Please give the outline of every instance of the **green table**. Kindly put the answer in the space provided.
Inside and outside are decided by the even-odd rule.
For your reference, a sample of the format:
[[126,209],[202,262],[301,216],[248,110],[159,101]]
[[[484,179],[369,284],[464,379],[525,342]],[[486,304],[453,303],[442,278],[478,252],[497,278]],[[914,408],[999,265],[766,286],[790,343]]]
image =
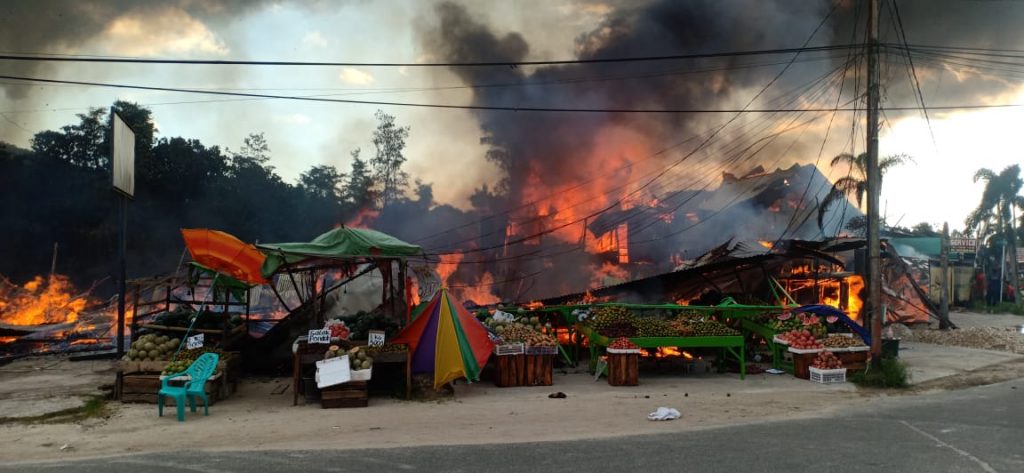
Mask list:
[[[740,335],[728,336],[682,337],[635,337],[628,339],[634,344],[641,348],[675,347],[680,348],[721,348],[724,354],[732,355],[739,363],[741,379],[745,379],[745,362],[744,337]],[[577,330],[587,338],[592,362],[598,358],[600,349],[608,346],[613,340],[597,333],[585,325],[577,325]]]

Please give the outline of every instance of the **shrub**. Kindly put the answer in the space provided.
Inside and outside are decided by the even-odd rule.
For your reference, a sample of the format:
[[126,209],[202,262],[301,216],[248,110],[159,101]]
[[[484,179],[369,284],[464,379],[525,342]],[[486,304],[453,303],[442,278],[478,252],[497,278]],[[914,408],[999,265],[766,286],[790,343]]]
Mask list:
[[897,359],[891,358],[883,358],[879,364],[869,363],[867,368],[864,372],[858,373],[851,377],[850,381],[862,387],[879,388],[905,388],[909,386],[909,377],[906,366],[904,363]]

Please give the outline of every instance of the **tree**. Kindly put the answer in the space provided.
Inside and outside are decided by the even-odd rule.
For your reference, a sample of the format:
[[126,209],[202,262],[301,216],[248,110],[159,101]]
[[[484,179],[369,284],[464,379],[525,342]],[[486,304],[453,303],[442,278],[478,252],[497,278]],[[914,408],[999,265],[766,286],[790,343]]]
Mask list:
[[77,114],[80,123],[73,125],[66,125],[59,131],[46,131],[36,134],[32,141],[32,151],[37,154],[56,158],[78,167],[100,170],[106,169],[109,164],[108,150],[104,144],[107,126],[106,108],[91,108],[86,114]]
[[361,149],[356,148],[351,154],[353,160],[350,173],[343,190],[343,197],[345,201],[351,204],[358,210],[371,206],[375,200],[376,197],[373,191],[374,183],[374,179],[371,174],[368,164],[360,158]]
[[[985,186],[979,206],[970,213],[965,222],[968,231],[973,231],[984,223],[994,221],[994,233],[1002,235],[1009,247],[1010,261],[1010,280],[1015,292],[1019,291],[1019,270],[1017,260],[1017,234],[1014,228],[1013,210],[1024,208],[1024,197],[1018,195],[1024,185],[1024,179],[1020,178],[1020,165],[1010,165],[998,174],[991,170],[984,168],[979,169],[974,176],[974,182],[985,181]],[[1020,306],[1022,298],[1018,293],[1014,302]]]
[[406,160],[403,153],[409,133],[410,127],[402,127],[395,124],[395,117],[378,110],[375,115],[379,123],[373,134],[373,143],[376,149],[376,154],[371,160],[374,172],[374,177],[381,188],[381,194],[382,208],[402,198],[404,190],[408,185],[409,175],[401,169]]
[[[830,165],[834,167],[840,164],[849,165],[850,171],[848,175],[836,181],[829,192],[818,206],[818,214],[817,221],[820,228],[824,228],[824,218],[830,206],[841,199],[853,195],[859,208],[861,207],[867,190],[867,153],[861,153],[855,157],[847,152],[833,158]],[[907,155],[900,154],[883,157],[879,161],[880,175],[884,177],[884,173],[890,168],[913,160]]]
[[320,199],[329,200],[339,203],[342,199],[342,191],[340,187],[344,179],[345,174],[338,171],[335,167],[327,165],[312,166],[308,171],[301,174],[299,178],[299,187],[309,195]]

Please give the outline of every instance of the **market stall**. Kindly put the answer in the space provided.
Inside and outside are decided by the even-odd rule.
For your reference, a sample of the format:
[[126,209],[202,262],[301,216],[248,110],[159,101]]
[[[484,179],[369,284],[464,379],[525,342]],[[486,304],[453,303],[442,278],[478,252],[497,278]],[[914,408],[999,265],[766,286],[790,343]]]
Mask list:
[[[256,246],[266,257],[261,268],[261,275],[268,279],[275,277],[291,283],[296,292],[304,295],[301,307],[289,308],[275,286],[271,286],[287,310],[305,315],[305,324],[290,324],[291,339],[295,340],[293,344],[293,385],[296,389],[294,401],[297,405],[299,386],[308,391],[307,383],[299,383],[304,375],[308,379],[314,371],[318,360],[323,360],[332,345],[349,349],[362,346],[388,354],[376,358],[375,363],[404,363],[406,396],[411,392],[411,352],[397,343],[385,343],[397,334],[399,327],[408,325],[412,319],[406,277],[408,267],[406,257],[422,254],[422,249],[386,234],[372,230],[342,226],[324,233],[309,242],[269,243]],[[330,294],[371,273],[379,274],[381,279],[379,312],[346,315],[326,314],[325,307]],[[371,340],[371,331],[379,332],[379,339]],[[334,282],[321,284],[330,275]],[[329,332],[321,336],[313,332]],[[306,290],[298,291],[301,284]]]

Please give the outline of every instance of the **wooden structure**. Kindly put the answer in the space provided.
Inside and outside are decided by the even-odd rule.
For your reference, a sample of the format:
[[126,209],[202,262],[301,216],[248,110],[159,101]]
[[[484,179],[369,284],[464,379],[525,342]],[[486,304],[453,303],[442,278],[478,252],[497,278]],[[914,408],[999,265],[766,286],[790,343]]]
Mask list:
[[[161,377],[160,373],[167,362],[162,361],[140,362],[120,361],[118,368],[119,375],[115,387],[115,398],[126,403],[146,403],[155,404],[157,400],[157,394],[161,386]],[[240,376],[241,358],[237,354],[221,360],[218,365],[217,373],[208,380],[205,388],[211,404],[229,397],[235,393]],[[171,401],[173,407],[173,398],[166,398]],[[179,382],[171,380],[172,385]]]
[[616,354],[608,353],[608,383],[613,386],[637,386],[639,375],[639,354]]
[[367,381],[353,381],[325,388],[321,390],[321,406],[324,408],[341,408],[364,407],[368,407],[368,396]]

